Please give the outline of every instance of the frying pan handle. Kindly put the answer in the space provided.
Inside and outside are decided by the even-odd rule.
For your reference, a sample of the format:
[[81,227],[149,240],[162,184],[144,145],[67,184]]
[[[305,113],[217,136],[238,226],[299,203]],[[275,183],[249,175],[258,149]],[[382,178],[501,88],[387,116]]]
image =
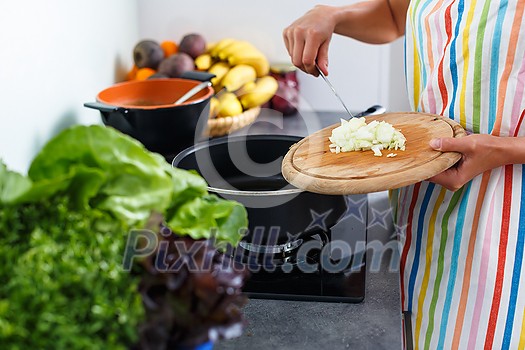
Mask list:
[[374,105],[365,110],[353,116],[356,117],[361,117],[371,115],[385,114],[386,110],[383,106],[379,105]]

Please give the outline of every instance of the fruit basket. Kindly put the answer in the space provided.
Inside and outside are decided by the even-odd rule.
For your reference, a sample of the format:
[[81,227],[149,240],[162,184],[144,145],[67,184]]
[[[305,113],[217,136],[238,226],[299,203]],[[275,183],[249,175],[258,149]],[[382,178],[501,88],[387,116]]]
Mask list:
[[227,135],[253,123],[256,119],[260,113],[262,107],[255,107],[250,109],[249,109],[240,114],[233,116],[220,117],[211,119],[208,120],[208,126],[205,134],[209,137],[215,137]]

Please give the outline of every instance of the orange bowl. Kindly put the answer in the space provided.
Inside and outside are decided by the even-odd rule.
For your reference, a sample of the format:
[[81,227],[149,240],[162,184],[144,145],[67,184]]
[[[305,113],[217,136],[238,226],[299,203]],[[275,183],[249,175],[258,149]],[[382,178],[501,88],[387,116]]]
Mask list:
[[175,155],[181,150],[191,145],[197,140],[202,139],[206,126],[206,122],[199,122],[200,118],[208,119],[209,109],[209,102],[214,93],[213,88],[208,87],[198,93],[184,103],[175,105],[173,103],[192,88],[201,83],[197,80],[173,78],[169,79],[153,79],[138,81],[130,81],[116,84],[99,92],[96,97],[97,102],[88,102],[83,105],[100,111],[103,123],[135,138],[141,142],[151,151],[160,153],[165,156]]

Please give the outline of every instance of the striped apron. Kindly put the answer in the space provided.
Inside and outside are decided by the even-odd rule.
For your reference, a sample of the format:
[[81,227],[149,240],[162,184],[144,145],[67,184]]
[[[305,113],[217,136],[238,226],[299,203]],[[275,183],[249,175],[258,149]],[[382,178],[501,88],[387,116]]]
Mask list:
[[[525,263],[523,258],[525,245],[525,165],[517,164],[494,169],[478,176],[455,193],[427,181],[389,192],[402,251],[400,268],[402,308],[409,313],[411,341],[416,349],[525,349]],[[525,136],[525,126],[521,125],[525,114],[525,19],[524,14],[525,0],[412,0],[407,15],[405,46],[407,84],[413,110],[446,116],[458,122],[469,131],[506,137]]]

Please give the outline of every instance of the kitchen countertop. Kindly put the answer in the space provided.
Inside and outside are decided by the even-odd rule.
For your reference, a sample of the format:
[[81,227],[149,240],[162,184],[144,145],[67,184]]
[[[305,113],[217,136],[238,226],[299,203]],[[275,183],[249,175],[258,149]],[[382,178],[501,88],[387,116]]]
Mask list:
[[[339,303],[259,299],[250,299],[244,310],[247,325],[241,337],[216,343],[215,349],[266,349],[315,349],[319,348],[334,349],[397,349],[402,348],[402,334],[399,283],[397,268],[398,255],[387,249],[395,246],[392,223],[387,214],[389,210],[388,200],[386,192],[368,194],[368,222],[367,241],[378,243],[379,251],[385,248],[385,253],[380,260],[379,268],[372,263],[373,256],[377,258],[377,254],[367,254],[366,295],[362,303]],[[273,110],[264,109],[254,124],[233,134],[281,134],[305,136],[322,128],[339,122],[339,118],[344,116],[344,112],[305,112],[283,117]],[[394,268],[390,268],[391,260]]]

